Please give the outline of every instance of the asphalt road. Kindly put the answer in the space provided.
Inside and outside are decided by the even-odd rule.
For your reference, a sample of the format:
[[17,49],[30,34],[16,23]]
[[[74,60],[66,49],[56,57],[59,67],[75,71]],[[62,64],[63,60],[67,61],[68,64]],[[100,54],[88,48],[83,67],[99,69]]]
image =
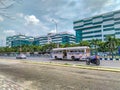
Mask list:
[[[73,64],[78,65],[79,64],[86,65],[85,61],[78,61],[64,60],[55,60],[51,59],[48,57],[27,57],[27,59],[20,59],[23,60],[35,61],[40,62],[49,62],[60,63],[64,63],[62,64],[66,63],[69,64]],[[100,66],[107,67],[111,67],[118,68],[119,67],[120,69],[120,61],[104,60],[99,61],[101,62],[100,65]],[[14,57],[6,57],[0,56],[0,59],[15,60],[17,59]],[[90,64],[93,66],[94,66],[94,64]]]
[[[113,72],[94,70],[90,70],[77,68],[67,67],[57,66],[38,64],[26,63],[19,61],[9,61],[1,59],[0,60],[0,82],[1,80],[0,86],[0,90],[120,90],[120,73],[118,72]],[[42,60],[46,60],[48,59],[44,59]]]

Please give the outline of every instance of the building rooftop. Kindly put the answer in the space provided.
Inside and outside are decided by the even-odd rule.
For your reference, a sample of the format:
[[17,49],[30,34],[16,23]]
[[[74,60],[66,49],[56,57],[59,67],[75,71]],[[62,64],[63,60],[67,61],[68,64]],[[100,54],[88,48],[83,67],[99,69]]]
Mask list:
[[81,21],[90,19],[99,17],[100,16],[111,15],[109,14],[119,13],[120,11],[120,10],[115,10],[117,11],[113,11],[100,14],[89,17],[77,20],[74,21],[74,23],[80,22]]
[[62,34],[70,34],[75,35],[69,32],[60,32],[58,33],[48,33],[47,35],[43,35],[35,38],[43,37],[43,38],[48,36],[52,36]]

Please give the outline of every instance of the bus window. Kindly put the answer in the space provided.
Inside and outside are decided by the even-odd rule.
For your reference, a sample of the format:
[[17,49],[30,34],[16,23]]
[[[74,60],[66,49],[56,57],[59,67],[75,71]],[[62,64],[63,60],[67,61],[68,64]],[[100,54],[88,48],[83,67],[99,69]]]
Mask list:
[[59,51],[60,55],[62,52],[63,51]]
[[73,54],[73,51],[70,51],[69,54]]
[[59,53],[57,52],[59,51],[55,51],[55,54]]
[[76,54],[80,54],[79,49],[78,51],[77,49]]
[[81,50],[82,53],[84,53],[84,50]]

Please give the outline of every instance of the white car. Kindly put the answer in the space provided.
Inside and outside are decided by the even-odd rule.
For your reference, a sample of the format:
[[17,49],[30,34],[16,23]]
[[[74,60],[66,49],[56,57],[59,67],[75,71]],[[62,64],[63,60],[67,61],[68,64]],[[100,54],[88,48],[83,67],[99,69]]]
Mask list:
[[26,59],[26,55],[24,54],[20,54],[16,56],[16,59]]

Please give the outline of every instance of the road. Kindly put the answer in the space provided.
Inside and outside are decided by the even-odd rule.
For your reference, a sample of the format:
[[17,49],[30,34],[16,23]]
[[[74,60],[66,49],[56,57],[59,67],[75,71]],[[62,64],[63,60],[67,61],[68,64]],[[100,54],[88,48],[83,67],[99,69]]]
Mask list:
[[[39,64],[25,63],[18,60],[19,61],[14,60],[14,62],[9,60],[6,60],[0,59],[0,80],[2,80],[0,83],[0,90],[120,90],[120,73],[114,72],[103,71],[93,70],[82,69],[78,68],[66,67],[56,66]],[[4,79],[1,78],[5,77],[4,78]],[[3,89],[4,88],[6,89]]]
[[[68,60],[70,61],[66,60],[55,60],[51,59],[48,57],[26,57],[28,58],[24,60],[28,60],[31,61],[44,62],[49,62],[60,63],[64,63],[62,64],[66,63],[70,64],[74,64],[78,65],[79,64],[85,65],[87,64],[83,61],[72,61]],[[116,61],[108,60],[110,61],[106,60],[101,60],[101,62],[100,66],[107,67],[119,68],[118,67],[120,68],[120,61]],[[4,57],[0,56],[0,59],[15,60],[17,59],[14,57]],[[92,65],[93,65],[93,64],[92,63]]]

